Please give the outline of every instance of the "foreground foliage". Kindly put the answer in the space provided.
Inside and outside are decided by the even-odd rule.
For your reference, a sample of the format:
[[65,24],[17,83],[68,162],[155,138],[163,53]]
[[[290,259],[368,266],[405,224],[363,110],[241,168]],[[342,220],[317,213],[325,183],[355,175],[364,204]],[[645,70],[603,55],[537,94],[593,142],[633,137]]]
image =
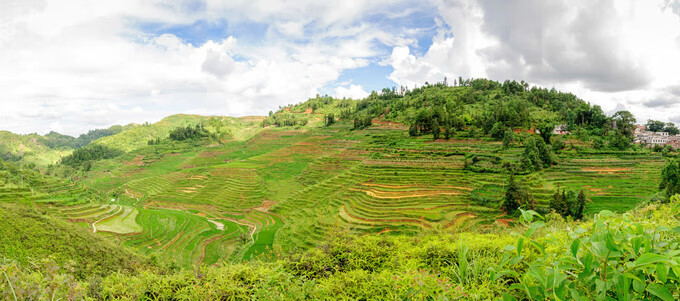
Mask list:
[[[5,262],[2,267],[4,279],[0,281],[0,288],[5,296],[16,294],[18,299],[34,297],[44,298],[103,299],[203,300],[210,299],[238,300],[379,299],[451,299],[612,300],[673,300],[680,297],[680,230],[678,219],[680,215],[680,200],[675,196],[670,204],[662,205],[653,204],[619,215],[604,210],[588,222],[566,222],[554,213],[544,218],[532,211],[522,211],[521,223],[511,232],[502,229],[490,234],[474,233],[455,234],[432,230],[417,237],[397,236],[356,236],[340,229],[329,241],[303,253],[281,254],[248,263],[224,263],[218,266],[164,273],[141,271],[134,275],[116,272],[105,277],[83,281],[71,276],[70,267],[50,265],[49,260],[40,265],[29,266]],[[46,295],[38,289],[45,289],[52,295]]]

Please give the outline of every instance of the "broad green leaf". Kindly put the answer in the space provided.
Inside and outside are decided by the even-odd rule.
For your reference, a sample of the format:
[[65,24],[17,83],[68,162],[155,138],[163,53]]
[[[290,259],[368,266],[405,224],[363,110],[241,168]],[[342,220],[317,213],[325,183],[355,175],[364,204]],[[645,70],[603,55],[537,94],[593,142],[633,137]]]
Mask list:
[[644,291],[645,287],[645,283],[643,281],[639,280],[634,280],[633,283],[633,288],[636,292],[640,293]]
[[638,279],[640,278],[631,273],[627,272],[628,273],[624,273],[624,276],[628,278],[642,282],[642,280]]
[[672,301],[674,300],[673,296],[668,289],[664,286],[660,284],[654,283],[648,285],[646,291],[659,298],[665,301]]
[[611,233],[608,233],[605,238],[605,241],[607,249],[611,250],[609,251],[617,252],[619,251],[617,246],[613,239],[613,237]]
[[650,253],[646,253],[639,256],[637,260],[634,261],[634,266],[638,267],[648,265],[659,263],[666,263],[674,265],[678,264],[673,261],[668,259],[667,256],[665,256],[657,254]]
[[580,239],[577,239],[573,241],[570,248],[572,253],[575,258],[577,258],[577,254],[581,243]]
[[523,248],[524,243],[524,239],[525,238],[521,237],[518,239],[517,246],[517,255],[521,255],[522,250]]
[[642,238],[638,237],[635,237],[631,239],[631,245],[635,254],[639,254],[641,246],[642,246]]
[[524,258],[524,256],[517,256],[513,257],[510,261],[510,264],[511,266],[516,264]]
[[522,209],[520,209],[521,214],[523,219],[529,223],[531,223],[533,219],[533,218],[532,214],[528,211],[526,211]]
[[667,265],[660,263],[659,262],[656,266],[656,271],[657,275],[662,282],[666,282],[667,281],[668,271],[669,267]]
[[504,293],[503,296],[503,301],[516,301],[517,299],[513,296],[506,293]]
[[541,253],[542,254],[546,253],[545,252],[545,246],[543,244],[539,243],[536,241],[530,241],[530,243],[536,247]]

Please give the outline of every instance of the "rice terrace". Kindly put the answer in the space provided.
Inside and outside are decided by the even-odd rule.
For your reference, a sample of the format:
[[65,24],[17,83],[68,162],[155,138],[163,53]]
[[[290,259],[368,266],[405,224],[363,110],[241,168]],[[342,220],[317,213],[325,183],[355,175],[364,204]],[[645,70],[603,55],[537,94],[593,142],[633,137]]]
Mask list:
[[[680,132],[678,128],[680,51],[666,41],[680,41],[680,33],[659,24],[680,25],[680,4],[672,1],[588,4],[468,1],[305,3],[207,1],[90,3],[0,1],[0,9],[9,19],[0,26],[0,271],[0,300],[680,300]],[[620,39],[628,38],[648,44],[644,49]],[[638,34],[656,32],[660,37]]]

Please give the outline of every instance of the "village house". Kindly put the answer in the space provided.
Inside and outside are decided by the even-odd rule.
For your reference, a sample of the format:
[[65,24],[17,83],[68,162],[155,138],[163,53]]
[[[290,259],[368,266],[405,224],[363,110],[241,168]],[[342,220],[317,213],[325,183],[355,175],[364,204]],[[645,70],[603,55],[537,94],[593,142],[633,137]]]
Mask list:
[[568,129],[566,124],[562,124],[555,126],[555,127],[552,132],[552,134],[556,135],[560,135],[571,134],[571,133]]
[[652,146],[660,145],[664,146],[666,145],[670,145],[676,149],[680,148],[680,135],[671,135],[667,132],[653,132],[647,131],[645,126],[640,125],[636,125],[634,132],[635,136],[634,143],[647,145]]

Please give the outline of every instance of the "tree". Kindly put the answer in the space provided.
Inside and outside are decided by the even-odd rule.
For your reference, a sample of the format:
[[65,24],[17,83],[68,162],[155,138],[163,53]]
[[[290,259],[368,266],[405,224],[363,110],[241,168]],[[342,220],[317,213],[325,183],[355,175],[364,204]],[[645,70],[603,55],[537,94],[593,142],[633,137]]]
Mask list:
[[648,131],[655,132],[660,132],[664,130],[665,124],[664,122],[655,120],[648,120],[647,124],[645,125]]
[[676,160],[670,160],[662,170],[662,180],[659,186],[659,190],[665,190],[668,196],[674,195],[680,193],[680,161]]
[[576,202],[574,210],[573,215],[575,219],[582,219],[585,206],[587,200],[583,190],[581,189],[579,192]]
[[503,148],[507,148],[512,144],[515,139],[514,135],[515,136],[513,131],[509,129],[507,129],[504,134],[503,137],[502,144],[503,142]]
[[556,126],[552,123],[545,122],[547,123],[542,123],[538,125],[537,129],[539,130],[540,135],[543,139],[545,143],[546,144],[550,144],[550,139],[552,135],[552,132]]
[[511,173],[508,181],[508,185],[506,191],[505,196],[501,205],[501,209],[505,210],[508,215],[514,213],[520,206],[520,201],[522,198],[522,193],[521,189],[514,179],[514,175]]
[[669,123],[666,123],[664,130],[664,131],[669,133],[669,135],[675,135],[680,134],[680,129],[677,128],[674,123]]
[[325,115],[324,120],[325,125],[328,126],[329,126],[335,123],[335,118],[333,113],[328,113],[330,114]]
[[435,140],[439,139],[440,133],[441,133],[441,129],[438,121],[436,120],[438,119],[432,119],[432,124],[431,126],[433,135],[433,139]]
[[622,134],[624,136],[629,138],[633,138],[635,128],[635,124],[636,120],[632,114],[628,111],[617,111],[612,117],[612,122],[618,133]]
[[543,140],[534,136],[527,139],[525,145],[525,149],[523,155],[523,161],[528,164],[530,169],[536,170],[540,170],[546,167],[551,166],[554,161],[553,156],[549,149]]
[[550,208],[554,210],[554,211],[562,216],[568,216],[570,212],[570,207],[567,200],[567,196],[565,190],[558,189],[553,195],[549,204]]
[[596,106],[593,106],[590,112],[591,120],[592,118],[591,126],[595,128],[602,128],[607,121],[607,117],[604,113],[599,105],[594,105]]

